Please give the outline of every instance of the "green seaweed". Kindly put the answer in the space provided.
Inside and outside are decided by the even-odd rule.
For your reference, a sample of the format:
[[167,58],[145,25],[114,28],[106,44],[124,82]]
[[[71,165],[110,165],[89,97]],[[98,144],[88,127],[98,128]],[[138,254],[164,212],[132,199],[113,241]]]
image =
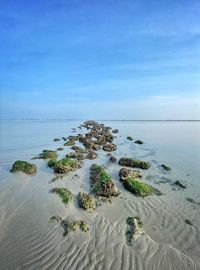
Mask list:
[[52,193],[56,193],[62,200],[65,205],[68,205],[72,200],[72,194],[68,189],[64,188],[56,188],[58,187],[54,188],[51,191]]
[[161,195],[161,193],[156,189],[148,184],[142,182],[137,180],[130,177],[127,177],[123,183],[125,188],[130,191],[136,195],[144,197],[145,196],[147,196],[153,194]]
[[140,160],[129,158],[120,158],[119,163],[119,165],[124,166],[136,168],[147,169],[149,168],[151,164],[148,162]]
[[40,158],[45,159],[56,159],[57,157],[58,156],[56,151],[48,150],[43,150],[43,151],[39,156]]
[[36,166],[36,165],[29,163],[25,161],[17,160],[17,162],[16,160],[12,166],[12,169],[10,171],[13,173],[19,171],[21,171],[27,174],[35,174],[37,169]]

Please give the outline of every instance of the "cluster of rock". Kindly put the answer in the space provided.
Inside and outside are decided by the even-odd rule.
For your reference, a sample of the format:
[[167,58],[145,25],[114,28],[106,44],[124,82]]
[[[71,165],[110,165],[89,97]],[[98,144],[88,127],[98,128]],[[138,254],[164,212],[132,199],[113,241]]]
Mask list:
[[119,173],[120,181],[122,181],[125,189],[129,190],[129,191],[138,196],[142,196],[143,197],[154,194],[161,195],[161,192],[150,185],[145,183],[141,181],[142,176],[140,172],[141,171],[124,168],[122,168]]

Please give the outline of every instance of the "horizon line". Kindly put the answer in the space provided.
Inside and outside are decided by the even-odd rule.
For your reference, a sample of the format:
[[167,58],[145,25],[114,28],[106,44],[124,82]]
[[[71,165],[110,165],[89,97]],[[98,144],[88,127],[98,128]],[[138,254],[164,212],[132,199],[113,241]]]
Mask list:
[[4,119],[0,119],[0,121],[4,121],[7,120],[12,121],[16,121],[20,120],[27,121],[27,120],[29,121],[46,120],[54,120],[52,121],[58,120],[75,121],[85,121],[89,120],[102,121],[164,121],[168,122],[179,121],[196,121],[196,122],[200,121],[200,119],[91,119],[85,118],[81,119],[77,118],[2,118]]

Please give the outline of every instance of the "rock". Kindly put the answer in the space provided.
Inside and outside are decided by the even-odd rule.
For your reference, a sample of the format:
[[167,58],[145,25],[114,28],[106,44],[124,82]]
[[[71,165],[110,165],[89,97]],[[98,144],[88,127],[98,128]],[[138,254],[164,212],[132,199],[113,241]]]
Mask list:
[[115,134],[119,132],[119,130],[117,129],[113,129],[112,132],[113,133]]
[[129,137],[128,135],[127,140],[133,141],[133,139],[130,135]]
[[147,162],[143,161],[130,158],[120,158],[119,163],[122,166],[124,166],[136,168],[147,169],[149,168],[151,164]]
[[69,139],[64,145],[65,146],[70,146],[75,145],[75,141],[73,139]]
[[56,138],[52,141],[56,142],[61,140],[62,139]]
[[65,149],[63,147],[59,147],[58,149],[57,147],[57,151],[63,151]]
[[126,222],[127,226],[126,234],[126,238],[128,245],[132,245],[135,240],[139,237],[145,234],[145,232],[143,228],[143,225],[141,221],[138,217],[128,217]]
[[136,140],[135,143],[138,144],[143,144],[143,141],[139,140]]
[[85,210],[94,210],[96,207],[96,200],[94,196],[86,193],[80,192],[79,191],[78,198],[77,196],[79,206]]
[[89,151],[87,155],[84,157],[87,159],[93,160],[94,159],[97,157],[97,153],[93,151]]
[[78,160],[83,160],[85,158],[84,155],[84,154],[76,152],[71,152],[67,154],[66,157],[69,158],[74,158]]
[[117,147],[114,143],[109,143],[111,144],[105,144],[102,149],[105,151],[110,151],[108,152],[114,151],[118,148]]
[[154,194],[159,195],[161,195],[161,192],[153,187],[143,182],[137,180],[130,177],[127,177],[123,182],[124,187],[131,192],[136,195],[139,196],[143,197]]
[[58,187],[54,188],[51,191],[51,193],[56,193],[62,200],[65,205],[68,205],[72,200],[72,194],[68,189],[64,188],[56,188]]
[[136,170],[129,169],[125,168],[121,168],[123,169],[120,169],[119,173],[120,181],[124,181],[125,180],[129,177],[134,179],[141,178],[142,176],[140,171]]
[[39,156],[39,158],[44,159],[56,159],[57,157],[58,156],[56,151],[48,150],[43,150],[43,151]]
[[111,156],[109,160],[114,163],[115,162],[118,160],[113,156]]
[[189,219],[185,219],[185,223],[189,225],[193,225],[193,224]]
[[54,171],[54,172],[61,173],[67,173],[71,171],[73,171],[81,167],[80,163],[79,163],[76,161],[69,158],[64,158],[60,160],[51,160],[48,162],[48,166],[51,167],[53,167]]
[[169,171],[171,170],[171,168],[163,164],[161,166],[164,170]]
[[70,148],[76,152],[81,153],[87,153],[87,149],[83,148],[80,147],[75,145],[76,146],[73,146]]
[[184,189],[186,188],[186,186],[182,184],[179,180],[178,180],[174,182],[174,184]]
[[65,220],[61,220],[61,226],[63,227],[64,231],[63,236],[66,236],[68,233],[73,232],[77,230],[82,230],[80,231],[87,232],[89,230],[89,226],[86,222],[82,220],[70,221],[67,219],[63,219]]
[[11,172],[13,173],[19,171],[21,171],[27,174],[35,174],[37,170],[36,165],[29,163],[25,161],[17,160],[17,162],[16,160],[12,166]]
[[90,167],[90,181],[92,192],[98,196],[103,196],[107,197],[114,196],[118,196],[120,193],[118,188],[114,182],[112,178],[101,166],[94,164]]

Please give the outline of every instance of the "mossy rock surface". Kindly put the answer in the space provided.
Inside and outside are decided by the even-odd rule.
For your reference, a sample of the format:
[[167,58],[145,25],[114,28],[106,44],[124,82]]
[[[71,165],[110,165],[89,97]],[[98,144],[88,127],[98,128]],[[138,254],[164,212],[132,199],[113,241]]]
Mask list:
[[51,191],[51,193],[56,193],[62,200],[65,205],[68,205],[72,200],[72,194],[68,189],[64,188],[60,188],[56,187],[57,188],[53,188]]
[[90,168],[90,181],[92,192],[98,196],[103,196],[107,197],[114,196],[118,196],[120,193],[118,188],[114,182],[111,176],[107,173],[103,167],[95,164],[93,164]]
[[136,168],[147,169],[149,168],[151,164],[148,162],[140,160],[129,158],[120,158],[119,163],[119,165],[129,167]]
[[45,159],[56,159],[57,157],[58,156],[56,151],[48,150],[42,150],[44,151],[40,154],[40,158]]
[[19,171],[21,171],[27,174],[35,174],[37,170],[36,165],[34,164],[29,163],[25,161],[17,160],[17,162],[16,160],[12,166],[11,172],[13,173]]
[[172,169],[168,166],[163,164],[161,166],[164,170],[169,171]]
[[126,235],[127,244],[130,245],[132,245],[134,241],[135,240],[140,236],[145,234],[145,232],[143,228],[143,225],[141,221],[138,217],[128,217],[126,221],[127,226]]
[[96,200],[94,196],[93,195],[81,192],[79,192],[78,197],[77,196],[79,206],[85,210],[94,210],[96,207]]
[[48,164],[49,167],[53,167],[54,171],[54,172],[61,173],[67,173],[71,171],[73,171],[81,167],[80,163],[77,161],[71,159],[67,157],[68,158],[64,158],[60,160],[56,160],[54,159],[49,161]]
[[130,177],[129,177],[124,180],[123,184],[125,188],[134,194],[138,196],[142,196],[143,197],[154,194],[161,195],[161,192],[150,185],[143,182],[137,180]]

